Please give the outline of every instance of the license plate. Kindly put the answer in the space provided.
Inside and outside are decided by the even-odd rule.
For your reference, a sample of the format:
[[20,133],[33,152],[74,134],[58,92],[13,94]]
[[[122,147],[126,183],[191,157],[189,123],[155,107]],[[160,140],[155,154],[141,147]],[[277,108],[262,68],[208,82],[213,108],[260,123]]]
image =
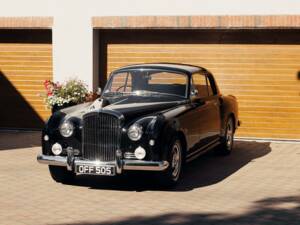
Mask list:
[[76,165],[76,171],[74,171],[78,174],[83,174],[98,175],[111,176],[115,176],[115,166],[101,165],[97,166],[89,165]]

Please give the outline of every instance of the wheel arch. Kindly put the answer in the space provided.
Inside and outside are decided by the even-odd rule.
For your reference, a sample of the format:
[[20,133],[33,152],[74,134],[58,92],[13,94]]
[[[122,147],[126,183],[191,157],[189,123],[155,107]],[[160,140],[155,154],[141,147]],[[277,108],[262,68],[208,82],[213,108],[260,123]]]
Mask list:
[[164,123],[164,126],[161,126],[160,138],[160,142],[163,147],[162,155],[162,158],[165,159],[167,155],[168,151],[168,148],[167,148],[172,140],[174,140],[175,137],[179,139],[181,143],[183,152],[183,156],[185,160],[185,158],[187,153],[188,145],[187,139],[185,134],[183,130],[182,131],[178,121],[174,120],[169,120],[168,122]]

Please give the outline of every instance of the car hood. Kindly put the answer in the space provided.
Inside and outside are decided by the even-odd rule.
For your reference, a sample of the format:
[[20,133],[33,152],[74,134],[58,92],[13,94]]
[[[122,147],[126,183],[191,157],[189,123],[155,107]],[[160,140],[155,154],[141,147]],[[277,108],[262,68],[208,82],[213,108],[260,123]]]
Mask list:
[[148,115],[166,110],[182,104],[186,101],[163,98],[148,98],[146,99],[138,98],[135,96],[130,96],[112,100],[110,104],[106,105],[105,103],[108,99],[98,99],[91,103],[87,103],[79,105],[61,110],[61,112],[65,114],[65,118],[75,117],[81,120],[83,116],[88,113],[97,111],[101,112],[101,110],[110,111],[116,111],[120,113],[124,116],[126,121],[146,115]]

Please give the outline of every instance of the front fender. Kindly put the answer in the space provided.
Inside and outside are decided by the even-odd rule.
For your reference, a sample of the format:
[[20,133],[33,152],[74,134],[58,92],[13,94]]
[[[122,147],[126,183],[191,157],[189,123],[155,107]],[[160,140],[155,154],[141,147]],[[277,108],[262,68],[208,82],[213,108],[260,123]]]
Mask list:
[[[53,114],[49,119],[45,125],[44,129],[42,131],[42,140],[41,138],[42,146],[42,150],[43,154],[48,155],[52,155],[51,148],[51,147],[55,142],[60,143],[63,147],[64,148],[67,146],[72,146],[73,148],[81,150],[81,135],[80,124],[81,120],[79,118],[73,117],[68,118],[68,120],[72,121],[74,125],[75,128],[74,133],[71,137],[66,138],[62,137],[59,131],[59,127],[62,122],[66,119],[66,114],[60,111],[58,111]],[[49,136],[48,137],[48,141],[44,140],[45,135]]]
[[180,125],[179,121],[175,118],[168,120],[162,115],[160,115],[155,118],[148,124],[147,131],[147,136],[151,139],[155,140],[155,146],[154,150],[157,154],[159,159],[161,160],[165,160],[167,159],[168,147],[173,137],[175,137],[180,130]]

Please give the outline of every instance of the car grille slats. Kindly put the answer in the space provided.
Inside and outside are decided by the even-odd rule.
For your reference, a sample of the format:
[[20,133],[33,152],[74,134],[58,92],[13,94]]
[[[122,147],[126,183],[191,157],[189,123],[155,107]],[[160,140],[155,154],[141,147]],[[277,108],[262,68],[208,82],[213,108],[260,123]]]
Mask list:
[[120,143],[120,120],[116,116],[105,113],[90,113],[92,114],[85,115],[83,119],[83,158],[90,160],[97,160],[105,162],[112,161],[116,160],[116,150],[119,149]]

